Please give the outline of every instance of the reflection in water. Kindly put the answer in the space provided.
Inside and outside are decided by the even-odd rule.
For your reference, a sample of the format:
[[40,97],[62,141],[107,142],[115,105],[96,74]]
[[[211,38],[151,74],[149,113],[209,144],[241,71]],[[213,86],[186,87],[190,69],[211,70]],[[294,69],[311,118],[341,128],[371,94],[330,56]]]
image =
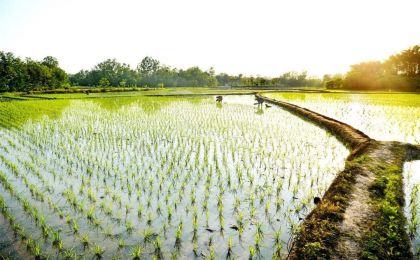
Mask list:
[[255,111],[255,114],[260,115],[264,114],[264,111],[262,107],[260,106],[259,105]]
[[[337,93],[320,94],[306,93],[267,93],[266,96],[292,103],[344,122],[351,125],[377,140],[409,142],[409,143],[420,144],[420,120],[417,120],[420,110],[420,96],[417,94],[349,94],[345,93],[341,94]],[[298,97],[306,97],[304,101]]]
[[[280,109],[253,106],[254,96],[225,96],[222,103],[214,106],[215,96],[204,98],[153,97],[83,100],[70,101],[58,118],[42,117],[40,121],[29,120],[18,130],[0,129],[0,172],[4,172],[16,192],[10,193],[0,184],[0,193],[17,222],[36,240],[44,254],[62,256],[71,250],[80,257],[92,258],[96,245],[106,250],[102,258],[118,257],[126,260],[140,240],[144,255],[151,258],[154,251],[153,245],[158,245],[165,259],[174,255],[184,258],[195,258],[195,252],[214,252],[215,258],[223,259],[229,251],[237,258],[244,259],[248,257],[248,248],[255,250],[254,245],[258,243],[260,259],[268,259],[278,251],[286,253],[287,242],[300,221],[313,207],[313,197],[322,195],[334,178],[337,171],[343,168],[348,151],[337,140],[318,128]],[[52,235],[43,239],[43,229],[34,222],[44,216]],[[60,253],[52,242],[53,230],[65,246]],[[26,252],[26,247],[19,247],[20,237],[16,246],[20,252]],[[85,251],[87,243],[93,247]],[[70,224],[62,225],[64,220]],[[27,206],[29,214],[24,212]]]

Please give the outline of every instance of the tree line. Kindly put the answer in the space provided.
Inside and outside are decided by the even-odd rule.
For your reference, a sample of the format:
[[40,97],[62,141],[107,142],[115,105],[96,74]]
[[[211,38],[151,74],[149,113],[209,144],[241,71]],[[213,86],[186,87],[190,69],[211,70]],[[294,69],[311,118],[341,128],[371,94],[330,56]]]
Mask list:
[[412,91],[420,91],[420,45],[416,45],[401,52],[391,56],[386,61],[370,61],[352,65],[350,71],[344,75],[328,75],[324,76],[325,86],[329,89],[369,90],[389,90]]
[[97,65],[92,70],[82,70],[74,75],[70,75],[70,81],[72,85],[91,86],[135,87],[133,86],[148,87],[210,87],[221,86],[242,87],[246,86],[251,87],[273,86],[284,87],[322,86],[322,80],[308,76],[306,72],[288,72],[276,78],[271,78],[237,75],[230,75],[223,73],[216,75],[213,67],[206,71],[201,70],[199,67],[192,67],[185,70],[173,68],[162,64],[157,60],[150,57],[145,57],[137,66],[135,69],[131,69],[129,65],[124,63],[120,63],[114,59],[109,59]]
[[312,77],[308,76],[306,71],[300,72],[296,72],[293,71],[284,73],[277,77],[272,78],[268,78],[259,76],[255,77],[251,76],[250,77],[246,77],[241,74],[234,76],[223,73],[216,76],[218,82],[221,86],[244,87],[277,87],[281,88],[294,87],[322,87],[323,83],[322,80],[316,77]]
[[219,86],[242,87],[300,87],[304,86],[321,87],[323,82],[320,79],[308,76],[306,72],[287,72],[275,78],[269,78],[258,76],[230,75],[223,73],[216,75],[213,67],[206,71],[196,67],[192,67],[184,70],[170,67],[162,64],[156,59],[149,57],[143,58],[136,68],[131,68],[129,64],[119,62],[115,59],[108,59],[99,63],[90,70],[82,70],[74,74],[67,74],[64,70],[60,68],[56,58],[49,56],[45,57],[42,61],[35,61],[29,58],[23,60],[11,53],[0,52],[0,92],[13,91],[27,91],[43,89],[53,89],[62,87],[77,86],[108,87],[214,87]]
[[68,75],[64,70],[60,68],[56,58],[49,56],[45,57],[42,61],[36,61],[29,58],[23,60],[9,52],[7,53],[0,51],[0,92],[13,91],[27,91],[41,87],[54,88],[62,86],[68,82]]
[[150,57],[144,57],[134,69],[127,64],[119,62],[115,59],[108,59],[98,64],[89,70],[82,70],[74,74],[68,74],[59,67],[58,59],[48,56],[39,62],[28,58],[22,59],[9,52],[0,52],[0,92],[11,91],[27,91],[41,89],[50,89],[73,86],[112,87],[212,87],[219,86],[242,87],[270,87],[274,88],[297,87],[325,87],[329,89],[374,90],[385,90],[420,91],[420,46],[417,45],[390,57],[385,62],[371,61],[352,65],[350,71],[344,75],[325,75],[322,79],[308,76],[306,72],[286,72],[277,77],[271,78],[258,76],[230,75],[225,73],[215,74],[213,67],[206,71],[196,67],[185,69],[171,68]]
[[150,57],[144,57],[134,70],[127,64],[121,63],[114,59],[108,59],[98,64],[92,70],[83,70],[69,77],[71,85],[89,86],[114,87],[173,87],[177,86],[190,87],[198,86],[199,87],[213,87],[218,85],[214,71],[211,67],[208,71],[204,71],[197,67],[192,67],[185,70],[180,70],[163,65],[157,60]]

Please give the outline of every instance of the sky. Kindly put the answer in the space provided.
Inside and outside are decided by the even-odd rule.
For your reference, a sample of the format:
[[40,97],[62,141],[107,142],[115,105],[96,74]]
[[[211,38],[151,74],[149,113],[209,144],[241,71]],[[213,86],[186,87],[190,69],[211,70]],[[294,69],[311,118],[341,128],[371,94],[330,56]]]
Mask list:
[[108,58],[115,58],[134,67],[146,56],[150,56],[169,66],[185,69],[194,65],[206,70],[213,66],[216,72],[274,77],[288,71],[305,71],[314,76],[346,72],[351,64],[369,60],[382,60],[409,47],[420,43],[420,0],[208,0],[27,0],[0,0],[0,50],[13,53],[23,58],[28,57],[39,60],[48,55],[56,57],[67,72],[74,73],[82,69],[89,69]]

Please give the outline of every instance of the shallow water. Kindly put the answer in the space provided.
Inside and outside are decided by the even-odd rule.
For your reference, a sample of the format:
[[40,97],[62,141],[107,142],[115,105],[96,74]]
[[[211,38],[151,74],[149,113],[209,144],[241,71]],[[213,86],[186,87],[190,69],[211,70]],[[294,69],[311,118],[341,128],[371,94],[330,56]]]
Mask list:
[[[223,104],[215,104],[214,98],[149,98],[145,97],[70,101],[58,117],[44,116],[35,120],[27,120],[20,128],[0,129],[0,170],[16,193],[12,193],[0,184],[0,192],[16,222],[39,244],[43,254],[53,256],[73,253],[82,257],[92,257],[95,244],[104,247],[104,258],[118,257],[127,259],[135,246],[141,245],[143,257],[150,258],[154,256],[189,258],[199,256],[226,258],[229,240],[232,239],[232,255],[238,258],[247,258],[252,250],[263,258],[269,258],[276,252],[275,233],[279,233],[281,251],[284,255],[292,232],[313,207],[312,198],[323,194],[339,170],[343,169],[348,151],[333,137],[322,130],[276,107],[256,107],[252,96],[225,96]],[[43,216],[50,230],[47,238],[43,237],[41,226],[31,210],[24,211],[24,200],[38,210],[37,217]],[[53,232],[59,232],[63,246],[62,252],[52,242]],[[18,253],[26,253],[25,245],[18,245],[22,238],[12,243]],[[90,239],[89,247],[83,247],[82,238],[86,233]],[[161,241],[160,252],[156,248],[157,235]],[[13,237],[13,232],[7,228],[3,233]],[[118,244],[123,239],[125,246],[119,248]],[[178,230],[179,244],[175,237]],[[126,229],[132,225],[132,232]]]
[[407,142],[415,144],[420,144],[420,94],[346,94],[336,93],[332,94],[300,93],[267,93],[266,96],[289,102],[312,110],[336,119],[348,124],[365,133],[375,139],[385,141],[396,141]]
[[[366,133],[372,138],[379,140],[398,141],[416,144],[420,144],[420,95],[416,94],[329,94],[297,93],[289,94],[275,93],[265,94],[270,97],[293,103],[331,117],[346,123]],[[417,219],[420,212],[420,191],[413,195],[414,186],[420,188],[420,161],[414,161],[405,163],[404,170],[405,213],[408,221],[407,230],[412,237],[413,250],[419,257],[420,253],[420,226]]]

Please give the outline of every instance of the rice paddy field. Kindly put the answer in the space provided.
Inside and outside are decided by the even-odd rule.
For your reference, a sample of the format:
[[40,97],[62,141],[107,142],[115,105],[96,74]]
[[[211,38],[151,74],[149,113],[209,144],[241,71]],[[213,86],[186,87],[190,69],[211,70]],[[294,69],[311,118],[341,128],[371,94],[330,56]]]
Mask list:
[[[349,124],[354,127],[362,131],[371,137],[380,140],[396,141],[407,142],[415,144],[420,144],[420,95],[416,94],[360,94],[338,93],[266,93],[265,96],[277,99],[298,105]],[[417,257],[420,256],[420,227],[419,223],[420,205],[420,161],[405,162],[404,170],[405,213],[408,221],[407,230],[412,240],[413,250]]]
[[[0,102],[0,251],[3,256],[13,258],[97,258],[187,259],[196,257],[212,259],[227,258],[279,258],[287,255],[292,237],[300,222],[314,207],[313,198],[322,196],[338,172],[343,169],[348,150],[332,136],[321,129],[287,112],[275,107],[255,108],[253,96],[235,96],[225,97],[223,104],[216,104],[214,97],[136,97],[15,101]],[[411,131],[406,137],[419,141],[419,136],[410,137]]]
[[407,142],[415,144],[420,144],[420,94],[371,94],[327,93],[266,93],[265,96],[281,100],[292,103],[333,118],[348,124],[360,130],[368,135],[372,138],[385,141],[396,141]]
[[22,100],[35,99],[80,99],[103,98],[128,97],[141,96],[154,96],[158,95],[161,96],[200,95],[204,95],[243,94],[253,94],[256,90],[238,89],[210,88],[172,87],[174,88],[135,88],[128,91],[110,91],[107,88],[105,92],[100,91],[103,89],[93,89],[94,92],[87,94],[82,92],[90,89],[85,87],[80,89],[76,87],[74,89],[66,90],[62,88],[63,93],[35,93],[22,95],[18,93],[0,93],[0,101],[3,99]]

